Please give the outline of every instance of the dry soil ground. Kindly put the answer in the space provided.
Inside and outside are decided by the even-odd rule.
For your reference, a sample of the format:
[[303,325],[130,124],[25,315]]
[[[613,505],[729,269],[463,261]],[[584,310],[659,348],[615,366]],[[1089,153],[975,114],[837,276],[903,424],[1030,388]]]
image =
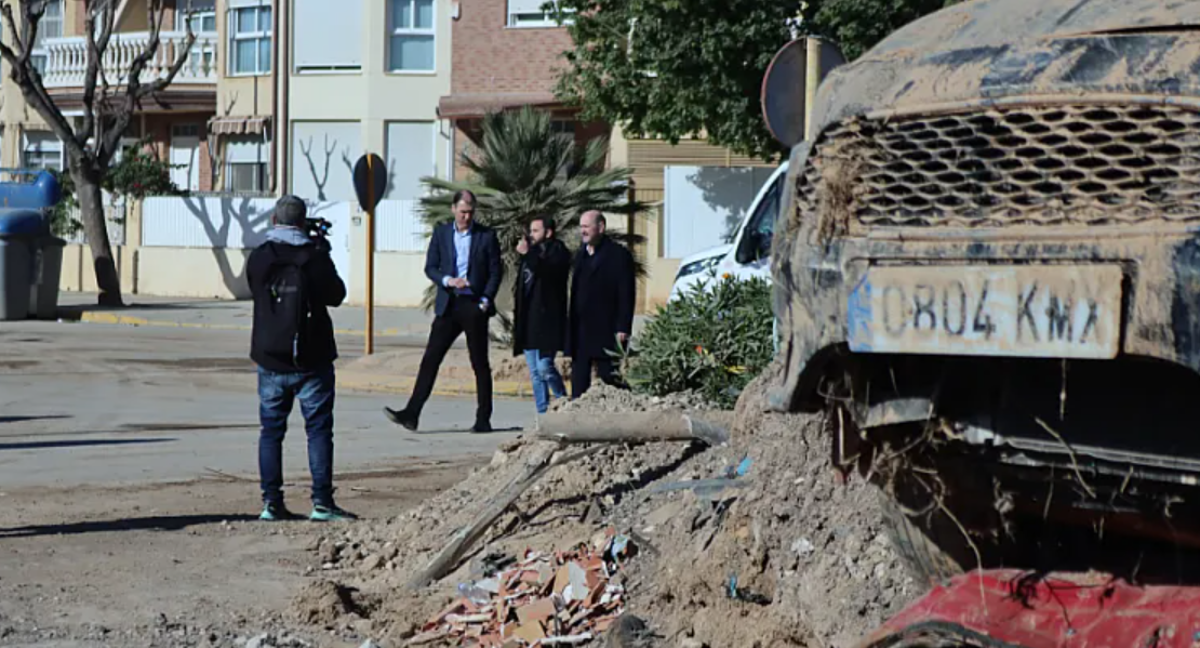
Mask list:
[[[6,322],[0,332],[0,646],[233,646],[270,631],[275,646],[296,645],[280,617],[298,588],[313,576],[306,548],[327,529],[306,521],[272,526],[257,522],[256,417],[253,367],[246,358],[247,335],[243,332],[114,327],[96,325]],[[460,480],[514,434],[481,436],[462,433],[472,421],[473,402],[443,399],[430,402],[420,435],[403,432],[383,421],[379,408],[400,399],[374,395],[340,394],[337,408],[338,498],[342,505],[369,518],[391,518]],[[306,465],[302,429],[297,413],[287,445],[289,501],[293,508],[307,513]],[[497,402],[496,425],[518,429],[532,421],[532,405],[515,400]],[[292,628],[292,634],[314,645],[360,645],[365,638],[348,631],[333,633]]]

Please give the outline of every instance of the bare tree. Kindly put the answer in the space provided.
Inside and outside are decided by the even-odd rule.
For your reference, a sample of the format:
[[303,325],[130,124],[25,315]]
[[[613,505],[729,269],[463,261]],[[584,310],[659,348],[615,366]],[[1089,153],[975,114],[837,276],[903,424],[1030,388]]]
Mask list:
[[[142,74],[158,54],[164,14],[162,0],[147,0],[149,40],[115,85],[106,77],[103,62],[115,30],[116,0],[86,0],[86,69],[82,89],[83,116],[78,128],[65,116],[45,87],[43,79],[32,57],[40,22],[50,0],[5,0],[0,3],[0,12],[9,31],[8,43],[0,43],[0,54],[11,70],[10,77],[20,89],[25,100],[43,119],[63,144],[81,211],[81,219],[91,252],[102,305],[122,305],[120,281],[106,227],[101,187],[125,132],[145,99],[152,99],[171,84],[186,61],[195,39],[189,24],[186,42],[166,72],[158,78],[143,81]],[[15,19],[14,5],[20,13],[20,21]]]

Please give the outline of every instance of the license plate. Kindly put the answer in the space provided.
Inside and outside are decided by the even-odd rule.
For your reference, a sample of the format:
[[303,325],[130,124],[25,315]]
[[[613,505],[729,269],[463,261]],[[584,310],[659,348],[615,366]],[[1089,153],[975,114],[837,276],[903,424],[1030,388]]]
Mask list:
[[910,353],[915,354],[1110,359],[1118,354],[1122,276],[1121,267],[1100,265],[1086,266],[1043,265],[1039,266],[872,267],[850,296],[848,317],[850,350],[863,353]]

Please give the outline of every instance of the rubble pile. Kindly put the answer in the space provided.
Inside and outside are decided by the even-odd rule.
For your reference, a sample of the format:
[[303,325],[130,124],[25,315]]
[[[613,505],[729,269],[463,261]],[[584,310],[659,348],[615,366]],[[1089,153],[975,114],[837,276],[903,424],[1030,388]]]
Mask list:
[[[702,412],[694,395],[653,400],[599,385],[583,399],[558,406],[561,411],[600,413],[672,409],[733,421],[731,446],[716,448],[697,443],[611,444],[582,460],[551,469],[496,520],[452,573],[428,587],[413,590],[405,586],[537,456],[556,446],[553,442],[520,440],[499,449],[489,464],[465,475],[463,482],[392,521],[344,526],[314,546],[314,576],[337,580],[377,600],[356,624],[387,647],[408,645],[417,636],[431,646],[600,645],[604,628],[614,614],[623,611],[622,623],[636,615],[664,646],[851,646],[922,592],[890,545],[883,523],[883,497],[857,478],[843,484],[829,465],[829,443],[819,416],[767,414],[763,378],[746,392],[734,413]],[[571,606],[564,595],[572,563],[582,569],[589,598],[598,582],[585,581],[589,573],[607,574],[609,585],[620,586],[619,607],[604,606],[573,622],[585,608]],[[610,529],[636,546],[636,555],[621,560],[619,570],[595,572],[593,537]],[[537,625],[548,635],[538,643],[505,632],[524,625],[519,611],[547,598],[538,611]],[[516,570],[528,579],[514,583],[527,598],[522,606],[497,606],[501,581]],[[544,562],[535,576],[518,563],[493,569],[489,555]],[[519,593],[505,584],[505,598]],[[557,579],[566,564],[567,582]],[[487,593],[472,599],[463,592]]]
[[[408,641],[408,645],[423,645],[443,640],[484,648],[518,648],[537,645],[582,645],[602,635],[624,611],[624,587],[614,581],[623,561],[631,557],[633,546],[628,537],[618,535],[611,528],[586,545],[551,555],[528,550],[514,566],[479,580],[461,584],[458,589],[462,595],[428,621],[420,633]],[[503,564],[513,563],[513,558],[495,554],[491,560]]]

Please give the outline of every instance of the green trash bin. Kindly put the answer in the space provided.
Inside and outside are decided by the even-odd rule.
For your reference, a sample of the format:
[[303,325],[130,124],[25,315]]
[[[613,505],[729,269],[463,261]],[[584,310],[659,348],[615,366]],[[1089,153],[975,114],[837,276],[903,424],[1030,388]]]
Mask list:
[[[48,225],[39,211],[28,209],[0,209],[0,320],[20,320],[28,318],[31,314],[32,287],[38,273],[40,241],[49,237]],[[61,251],[58,259],[61,266]]]

